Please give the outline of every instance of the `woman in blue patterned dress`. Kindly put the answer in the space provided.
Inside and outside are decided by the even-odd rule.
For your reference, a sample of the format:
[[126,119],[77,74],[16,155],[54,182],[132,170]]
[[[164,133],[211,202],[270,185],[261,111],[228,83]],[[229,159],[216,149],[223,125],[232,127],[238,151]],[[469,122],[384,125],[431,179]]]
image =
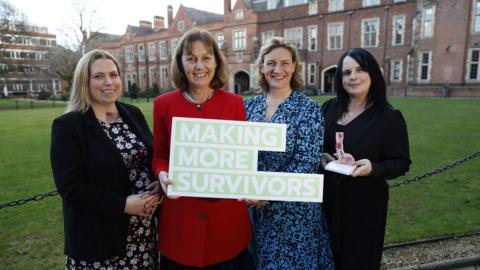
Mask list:
[[[258,83],[265,93],[250,99],[245,102],[248,121],[259,122],[282,123],[287,124],[287,137],[286,152],[259,152],[258,161],[258,170],[297,173],[316,173],[321,157],[323,138],[323,118],[320,105],[293,89],[300,89],[302,81],[295,47],[290,44],[286,44],[282,38],[273,37],[261,49],[260,54],[256,62]],[[307,202],[252,201],[251,215],[254,237],[251,248],[255,256],[256,268],[260,270],[274,269],[329,270],[334,269],[328,232],[324,216],[322,204]]]

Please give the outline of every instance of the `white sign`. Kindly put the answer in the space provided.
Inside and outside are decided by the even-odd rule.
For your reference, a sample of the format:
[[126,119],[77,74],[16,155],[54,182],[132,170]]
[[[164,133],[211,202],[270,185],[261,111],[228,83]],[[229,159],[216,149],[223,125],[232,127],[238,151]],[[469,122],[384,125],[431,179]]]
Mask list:
[[315,174],[305,174],[257,171],[258,151],[285,151],[286,143],[286,124],[278,124],[222,120],[173,117],[170,149],[169,172],[169,178],[173,179],[173,184],[168,186],[168,195],[215,198],[250,199],[284,201],[302,201],[321,202],[323,194],[323,175]]

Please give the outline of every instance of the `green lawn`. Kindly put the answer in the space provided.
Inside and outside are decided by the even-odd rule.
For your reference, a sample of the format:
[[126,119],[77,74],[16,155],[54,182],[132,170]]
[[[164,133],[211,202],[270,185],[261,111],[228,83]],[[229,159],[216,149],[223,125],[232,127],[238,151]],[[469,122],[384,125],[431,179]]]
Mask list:
[[[465,232],[480,231],[480,184],[480,157],[465,164],[423,181],[392,189],[390,193],[390,206],[386,239],[387,243]],[[392,104],[403,112],[409,129],[412,164],[410,172],[403,179],[437,168],[480,150],[480,99],[400,98],[391,98]],[[0,203],[54,190],[49,161],[50,128],[52,120],[63,112],[63,107],[50,108],[0,111]],[[36,202],[0,210],[0,269],[61,269],[64,263],[63,250],[63,225],[61,213],[61,202],[58,195]],[[150,125],[152,118],[152,103],[136,103],[143,111]],[[327,97],[315,98],[321,103]],[[8,102],[0,98],[0,105]]]

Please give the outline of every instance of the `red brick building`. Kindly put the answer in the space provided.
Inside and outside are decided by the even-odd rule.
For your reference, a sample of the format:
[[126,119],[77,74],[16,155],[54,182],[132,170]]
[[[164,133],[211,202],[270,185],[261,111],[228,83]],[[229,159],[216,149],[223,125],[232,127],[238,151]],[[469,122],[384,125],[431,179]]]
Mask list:
[[296,44],[299,51],[299,61],[304,75],[305,89],[314,94],[332,93],[333,77],[339,57],[347,48],[360,47],[368,49],[376,58],[383,70],[389,94],[413,96],[440,96],[447,93],[451,96],[480,96],[480,0],[324,0],[237,0],[232,7],[230,0],[224,0],[224,14],[216,14],[181,6],[174,17],[171,5],[168,9],[166,23],[163,17],[155,16],[154,23],[142,20],[138,26],[129,26],[120,40],[102,43],[102,47],[113,52],[122,65],[126,88],[135,82],[142,90],[156,82],[161,89],[171,89],[170,70],[171,56],[181,35],[190,28],[196,26],[212,31],[229,62],[229,89],[238,93],[243,93],[257,88],[254,76],[254,61],[263,42],[273,36],[282,36]]

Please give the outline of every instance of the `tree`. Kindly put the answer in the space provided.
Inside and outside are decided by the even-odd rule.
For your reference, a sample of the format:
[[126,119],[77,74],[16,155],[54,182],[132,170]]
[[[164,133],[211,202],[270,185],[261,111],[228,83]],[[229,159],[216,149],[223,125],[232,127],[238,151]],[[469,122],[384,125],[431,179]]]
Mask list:
[[78,52],[82,55],[98,45],[101,42],[97,42],[98,37],[102,28],[103,28],[96,14],[96,10],[89,6],[87,0],[75,0],[73,6],[75,15],[71,22],[63,27],[64,28],[60,30],[65,38],[65,46],[70,49]]
[[70,22],[59,29],[62,36],[62,41],[63,45],[58,45],[50,49],[48,57],[50,61],[51,70],[58,75],[71,86],[76,65],[81,56],[92,49],[98,46],[97,41],[97,37],[101,28],[101,24],[98,22],[95,10],[91,8],[86,0],[76,0],[73,5],[75,17]]
[[49,52],[47,56],[49,60],[51,70],[60,77],[60,78],[68,83],[68,87],[70,87],[72,83],[74,71],[77,63],[81,56],[81,55],[78,51],[74,51],[59,45],[50,48]]
[[[15,36],[21,34],[25,31],[25,28],[27,20],[26,16],[18,10],[6,0],[0,0],[0,34],[1,40],[0,45],[0,49],[4,50],[13,44],[15,40]],[[0,57],[4,55],[2,54]]]
[[[16,40],[16,36],[21,35],[25,30],[27,20],[25,15],[19,11],[12,5],[8,1],[4,0],[0,0],[0,68],[0,76],[15,70],[17,67],[11,63],[9,52],[6,50],[14,44]],[[4,87],[5,81],[0,79],[0,93]]]

